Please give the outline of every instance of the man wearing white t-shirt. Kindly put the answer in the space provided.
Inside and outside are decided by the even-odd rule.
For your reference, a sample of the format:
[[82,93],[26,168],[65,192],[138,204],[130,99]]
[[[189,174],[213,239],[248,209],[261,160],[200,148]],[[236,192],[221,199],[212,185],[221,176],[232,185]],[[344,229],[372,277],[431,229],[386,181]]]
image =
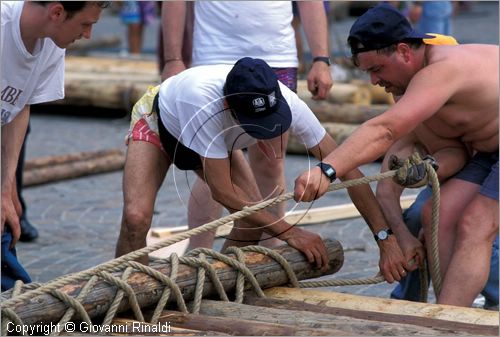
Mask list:
[[[271,66],[278,76],[278,80],[295,92],[297,88],[298,61],[295,34],[292,24],[293,14],[291,1],[198,1],[193,3],[182,1],[167,1],[162,4],[163,53],[165,57],[162,78],[165,79],[183,70],[188,66],[195,66],[215,64],[225,64],[232,65],[241,57],[250,57],[262,59]],[[307,76],[308,87],[314,99],[325,99],[332,85],[332,80],[329,67],[329,55],[327,17],[322,1],[301,1],[297,3],[307,40],[314,60]],[[272,197],[277,195],[286,188],[284,156],[267,161],[255,147],[249,147],[248,152],[251,167],[262,195]],[[208,188],[199,178],[193,185],[188,205],[188,226],[194,228],[222,216],[222,207],[207,196]],[[211,247],[216,233],[211,232],[193,236],[190,240],[188,249],[199,247]],[[192,62],[183,52],[190,48],[189,37],[183,38],[192,27]],[[269,209],[279,216],[284,216],[286,207],[284,202]],[[272,246],[278,240],[267,240],[264,236],[265,243]],[[194,15],[194,22],[190,23],[191,9]],[[287,141],[283,143],[286,148]]]
[[[235,65],[211,65],[190,68],[164,81],[159,87],[152,88],[134,105],[128,140],[128,147],[124,175],[124,209],[120,235],[117,245],[116,256],[122,255],[145,246],[146,235],[150,227],[157,193],[171,164],[182,170],[192,170],[208,184],[212,197],[232,213],[263,200],[242,149],[254,144],[269,158],[282,154],[283,140],[289,132],[297,137],[319,161],[336,147],[335,141],[326,132],[307,105],[293,92],[277,80],[275,73],[264,61],[247,57],[239,60]],[[299,228],[265,209],[243,219],[232,231],[226,240],[224,247],[231,245],[241,246],[258,243],[263,232],[280,239],[304,253],[310,262],[322,268],[328,261],[325,246],[318,235]],[[388,227],[370,186],[366,184],[348,189],[353,201],[374,231]],[[397,243],[393,238],[389,238],[381,253],[381,266],[384,265],[384,275],[389,282],[400,279],[397,267],[406,263]],[[320,162],[320,166],[328,183],[336,179],[335,170]],[[344,175],[345,180],[363,177],[362,173],[356,169]],[[147,257],[143,257],[142,262],[147,262]]]
[[[90,38],[92,25],[97,22],[103,7],[108,5],[103,1],[75,2],[43,2],[31,1],[27,2],[3,1],[1,5],[0,59],[2,72],[1,85],[1,182],[2,274],[2,290],[11,287],[16,278],[29,281],[29,278],[17,261],[13,248],[20,236],[20,227],[19,220],[21,209],[17,195],[15,172],[21,147],[25,136],[29,118],[30,105],[57,100],[64,97],[64,62],[65,48],[77,39]],[[19,269],[14,271],[9,269]]]

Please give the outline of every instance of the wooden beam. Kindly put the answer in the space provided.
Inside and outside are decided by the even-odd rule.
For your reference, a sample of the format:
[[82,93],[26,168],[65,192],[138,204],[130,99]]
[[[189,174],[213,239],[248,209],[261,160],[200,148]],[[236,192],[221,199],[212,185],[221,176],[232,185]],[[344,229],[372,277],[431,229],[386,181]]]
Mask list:
[[173,322],[166,320],[160,320],[158,324],[153,324],[142,322],[136,320],[124,318],[115,318],[110,325],[110,329],[114,329],[111,331],[117,331],[111,334],[114,335],[129,336],[136,336],[140,335],[145,336],[180,336],[178,335],[187,336],[209,336],[230,335],[218,330],[211,331],[209,326],[202,327],[199,329],[183,328],[181,324],[174,325]]
[[[405,335],[429,335],[433,336],[440,335],[444,336],[457,335],[457,332],[453,329],[433,328],[400,323],[382,322],[329,314],[313,312],[305,310],[292,310],[263,307],[256,308],[255,306],[230,302],[203,300],[200,309],[200,314],[212,316],[225,317],[229,319],[248,319],[258,322],[262,322],[286,325],[294,327],[319,329],[331,331],[331,335],[357,335],[361,336],[372,335],[394,335],[398,336]],[[473,335],[473,334],[461,331],[462,335]]]
[[459,307],[447,305],[430,304],[424,303],[373,297],[360,296],[335,292],[331,292],[290,288],[277,287],[265,291],[266,296],[273,298],[300,301],[311,304],[319,304],[334,308],[340,308],[390,314],[406,315],[411,316],[432,318],[449,321],[489,326],[495,326],[498,332],[499,320],[499,313],[480,309]]
[[[283,324],[269,323],[256,321],[250,318],[231,318],[211,316],[206,315],[190,314],[173,311],[163,311],[158,322],[169,322],[174,327],[179,327],[184,329],[203,330],[207,330],[219,332],[233,336],[293,336],[297,335],[310,336],[327,336],[331,335],[331,331],[317,329],[304,327],[296,327]],[[224,305],[224,301],[220,304]]]
[[[346,204],[314,208],[303,210],[299,210],[287,212],[285,216],[286,221],[292,224],[305,225],[331,221],[342,220],[361,216],[359,212],[352,202]],[[184,225],[185,226],[152,228],[150,232],[152,237],[161,238],[165,238],[180,232],[188,231],[188,226]],[[400,202],[403,210],[407,209],[416,199],[416,195],[402,196]],[[228,235],[232,228],[233,224],[232,222],[218,228],[216,234],[219,237]]]
[[311,304],[300,301],[285,299],[263,298],[252,295],[245,296],[244,303],[249,305],[298,311],[305,311],[331,314],[337,316],[344,316],[372,321],[397,323],[404,324],[408,324],[425,327],[432,328],[446,329],[454,331],[459,335],[466,333],[476,335],[498,335],[498,326],[490,326],[468,323],[447,321],[434,318],[413,316],[411,315],[387,313],[383,312],[374,312],[363,310],[359,310],[331,307],[327,306],[322,303]]
[[92,174],[121,170],[125,163],[125,156],[124,152],[119,154],[112,154],[88,159],[80,161],[75,161],[54,165],[44,166],[23,171],[23,187],[37,185],[49,182],[75,178]]

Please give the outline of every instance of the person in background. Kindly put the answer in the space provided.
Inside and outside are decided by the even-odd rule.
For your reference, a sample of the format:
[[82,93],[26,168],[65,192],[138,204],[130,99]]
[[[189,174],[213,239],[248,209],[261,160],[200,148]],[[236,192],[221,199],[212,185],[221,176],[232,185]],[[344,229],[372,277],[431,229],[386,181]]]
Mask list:
[[77,39],[91,37],[92,26],[98,21],[103,8],[108,6],[110,2],[100,1],[89,1],[85,2],[73,1],[28,1],[24,2],[10,1],[1,1],[0,59],[2,72],[1,105],[1,216],[2,247],[1,286],[3,291],[13,287],[16,280],[31,282],[29,276],[17,259],[15,245],[21,235],[20,219],[22,215],[22,207],[18,197],[16,171],[29,122],[30,105],[40,103],[53,101],[64,97],[64,66],[65,48]]
[[431,33],[429,32],[446,35],[452,35],[453,32],[452,27],[452,18],[454,11],[454,1],[413,1],[408,10],[408,19],[420,32]]
[[150,24],[156,15],[155,1],[137,1],[131,0],[129,1],[124,1],[119,3],[121,6],[120,14],[122,22],[127,26],[127,33],[128,53],[133,56],[137,56],[141,54],[143,42],[143,32],[146,25]]

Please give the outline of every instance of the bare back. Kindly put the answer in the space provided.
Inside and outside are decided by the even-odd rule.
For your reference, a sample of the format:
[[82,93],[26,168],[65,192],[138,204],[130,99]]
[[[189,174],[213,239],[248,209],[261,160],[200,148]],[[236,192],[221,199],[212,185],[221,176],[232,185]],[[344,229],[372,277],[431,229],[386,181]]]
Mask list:
[[443,79],[443,85],[452,86],[451,95],[446,104],[428,119],[424,123],[429,130],[445,138],[457,138],[478,151],[493,152],[498,150],[499,139],[498,135],[499,85],[499,53],[498,46],[492,45],[472,45],[446,46],[427,46],[426,55],[429,69],[436,66],[445,67],[453,70],[453,79]]

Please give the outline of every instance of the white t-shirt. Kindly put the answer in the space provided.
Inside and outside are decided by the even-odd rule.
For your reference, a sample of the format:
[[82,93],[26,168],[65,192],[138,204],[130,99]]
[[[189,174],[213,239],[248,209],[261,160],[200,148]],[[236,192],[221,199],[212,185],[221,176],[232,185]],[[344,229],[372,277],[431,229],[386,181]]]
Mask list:
[[0,57],[1,67],[1,125],[11,122],[20,111],[27,105],[52,101],[64,98],[64,60],[65,50],[57,47],[50,38],[39,39],[32,55],[28,52],[21,38],[20,25],[20,18],[24,2],[20,1],[1,1]]
[[291,1],[195,1],[195,19],[193,37],[193,66],[212,64],[233,64],[239,59],[246,56],[265,60],[272,67],[297,67],[298,63],[295,36],[291,22],[293,17]]
[[[256,139],[247,134],[232,117],[229,110],[224,110],[223,97],[223,88],[227,74],[232,69],[233,65],[209,65],[190,68],[164,81],[160,86],[159,105],[161,119],[166,129],[185,146],[206,158],[228,158],[228,152],[234,149],[241,149],[256,143]],[[303,142],[307,149],[319,144],[326,132],[316,117],[306,104],[293,92],[280,82],[280,91],[291,109],[292,117],[290,132]]]

